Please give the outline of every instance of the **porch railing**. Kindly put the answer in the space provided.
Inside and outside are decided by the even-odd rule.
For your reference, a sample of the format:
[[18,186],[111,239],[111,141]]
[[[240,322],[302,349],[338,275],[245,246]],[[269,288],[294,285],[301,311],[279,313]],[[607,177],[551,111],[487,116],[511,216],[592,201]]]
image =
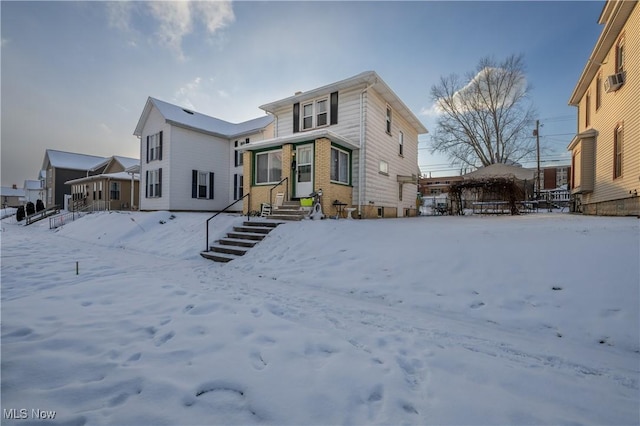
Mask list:
[[282,182],[287,182],[285,186],[285,194],[284,201],[288,201],[289,200],[288,193],[288,177],[285,177],[279,182],[274,185],[270,188],[270,194],[269,201],[271,206],[273,206],[273,190],[277,187],[284,183]]
[[60,206],[55,205],[25,217],[25,226],[26,226],[52,215],[60,212]]
[[249,192],[242,197],[229,205],[209,218],[206,222],[206,247],[205,251],[209,251],[209,222],[220,214],[226,211],[231,207],[237,203],[247,198],[248,203],[247,210],[247,221],[250,221],[250,217],[251,197]]
[[82,213],[78,211],[69,212],[50,217],[49,218],[49,229],[54,229],[64,225],[66,223],[73,221],[77,218],[82,217]]

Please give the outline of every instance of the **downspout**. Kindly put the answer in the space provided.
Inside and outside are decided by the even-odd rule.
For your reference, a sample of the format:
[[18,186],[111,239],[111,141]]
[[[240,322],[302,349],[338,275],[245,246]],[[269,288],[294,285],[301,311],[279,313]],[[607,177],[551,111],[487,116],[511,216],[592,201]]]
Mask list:
[[358,217],[362,219],[362,210],[364,187],[363,188],[364,182],[365,146],[364,138],[366,127],[366,122],[364,112],[364,95],[368,90],[371,87],[377,83],[377,77],[375,82],[367,85],[361,92],[360,97],[360,145],[359,162],[358,185]]

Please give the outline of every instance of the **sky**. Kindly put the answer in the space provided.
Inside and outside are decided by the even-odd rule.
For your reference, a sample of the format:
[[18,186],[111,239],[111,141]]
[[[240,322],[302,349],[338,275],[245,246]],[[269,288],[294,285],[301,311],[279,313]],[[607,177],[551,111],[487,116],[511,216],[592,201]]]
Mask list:
[[[576,109],[566,104],[603,27],[597,23],[604,1],[476,2],[415,1],[411,2],[274,2],[270,1],[198,2],[1,2],[1,186],[22,185],[25,179],[37,179],[47,148],[93,155],[139,157],[139,140],[132,135],[149,95],[236,124],[265,114],[258,106],[374,69],[432,133],[436,122],[430,90],[442,76],[471,74],[482,57],[490,56],[500,61],[512,54],[524,55],[531,99],[539,114],[543,167],[570,163],[566,148],[576,131]],[[458,175],[461,170],[448,164],[445,157],[430,154],[428,134],[420,136],[418,162],[423,174]]]

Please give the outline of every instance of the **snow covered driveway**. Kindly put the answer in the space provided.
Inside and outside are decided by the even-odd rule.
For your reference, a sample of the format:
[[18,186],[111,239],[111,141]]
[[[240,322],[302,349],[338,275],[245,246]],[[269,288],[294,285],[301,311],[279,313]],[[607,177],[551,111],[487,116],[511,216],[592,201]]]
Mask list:
[[[640,238],[637,218],[596,218],[551,214],[510,217],[431,217],[390,220],[301,222],[281,225],[242,259],[222,266],[199,257],[207,214],[157,213],[95,213],[52,232],[44,223],[23,228],[12,219],[2,220],[2,394],[3,424],[20,424],[55,411],[55,421],[62,424],[183,425],[226,424],[638,424],[640,363],[639,314]],[[242,218],[221,215],[213,230],[220,234]]]

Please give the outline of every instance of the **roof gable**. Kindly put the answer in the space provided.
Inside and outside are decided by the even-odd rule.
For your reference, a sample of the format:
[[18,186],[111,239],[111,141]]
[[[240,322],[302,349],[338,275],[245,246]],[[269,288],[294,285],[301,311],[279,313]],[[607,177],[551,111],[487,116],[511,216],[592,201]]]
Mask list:
[[265,116],[235,124],[172,104],[150,97],[149,97],[139,121],[134,132],[135,136],[142,136],[142,130],[152,108],[155,107],[168,123],[179,126],[226,138],[229,138],[258,131],[269,125],[275,119],[271,116]]

